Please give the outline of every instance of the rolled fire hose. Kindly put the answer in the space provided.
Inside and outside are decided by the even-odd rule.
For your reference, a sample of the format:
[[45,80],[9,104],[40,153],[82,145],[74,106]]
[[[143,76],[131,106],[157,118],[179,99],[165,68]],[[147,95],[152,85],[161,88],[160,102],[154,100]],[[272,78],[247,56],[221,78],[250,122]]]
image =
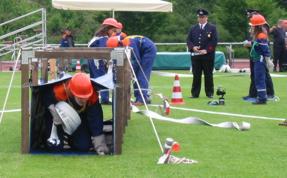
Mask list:
[[81,123],[81,121],[80,117],[76,111],[67,103],[63,101],[59,101],[55,106],[56,111],[59,115],[63,122],[62,126],[64,131],[68,134],[71,135],[78,127]]
[[142,114],[148,117],[158,120],[171,122],[185,124],[191,124],[206,125],[214,127],[225,128],[234,128],[240,131],[250,130],[251,124],[247,122],[238,123],[236,122],[223,122],[216,124],[210,123],[206,121],[196,117],[188,117],[180,119],[176,119],[163,116],[155,112],[151,111],[143,110],[139,110],[139,108],[133,105],[132,106],[132,111],[136,113]]

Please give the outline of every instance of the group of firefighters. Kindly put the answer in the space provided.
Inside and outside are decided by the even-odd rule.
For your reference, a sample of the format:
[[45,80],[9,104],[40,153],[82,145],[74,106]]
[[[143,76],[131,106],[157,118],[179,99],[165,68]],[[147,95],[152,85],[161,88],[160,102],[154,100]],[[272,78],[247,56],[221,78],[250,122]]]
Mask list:
[[[92,83],[90,78],[96,78],[106,74],[107,70],[107,63],[105,59],[90,59],[88,63],[90,76],[84,73],[77,73],[68,79],[50,86],[46,88],[45,98],[48,118],[46,118],[46,131],[47,149],[54,151],[63,151],[66,143],[72,149],[78,151],[88,151],[92,148],[99,154],[108,154],[111,150],[106,146],[103,130],[103,113],[101,104],[110,104],[108,92],[98,92],[96,88]],[[154,59],[155,59],[157,50],[154,43],[149,38],[138,35],[134,35],[128,36],[122,32],[123,25],[114,18],[107,18],[102,23],[88,44],[88,47],[109,47],[128,46],[132,47],[132,67],[138,82],[134,84],[134,90],[135,100],[134,105],[139,106],[150,102],[148,91],[151,72]],[[254,75],[254,80],[257,93],[257,99],[253,104],[266,104],[267,99],[266,86],[266,68],[270,63],[270,50],[268,44],[268,35],[266,27],[267,23],[264,17],[260,13],[255,13],[250,16],[249,20],[251,28],[252,44],[250,54],[253,65]],[[81,118],[75,130],[67,135],[65,132],[66,127],[73,126],[73,122],[68,122],[61,117],[61,115],[57,109],[57,105],[60,101],[64,101],[74,108]],[[51,136],[53,129],[57,131],[58,137]],[[101,95],[101,101],[99,101],[99,95]]]
[[[104,121],[103,120],[103,112],[101,104],[111,104],[108,91],[99,92],[97,87],[93,85],[90,79],[99,77],[107,73],[107,59],[89,59],[88,64],[90,75],[80,72],[67,79],[45,86],[44,97],[46,111],[45,120],[45,140],[47,141],[43,147],[53,152],[57,151],[69,150],[85,152],[93,150],[100,155],[107,154],[112,152],[105,142],[105,136],[103,130]],[[150,103],[150,99],[148,91],[151,72],[154,59],[155,59],[157,50],[154,43],[149,38],[139,35],[128,36],[122,32],[123,25],[114,18],[107,18],[102,23],[95,33],[93,37],[88,44],[88,47],[109,47],[128,46],[132,47],[131,61],[135,76],[138,82],[134,84],[134,92],[135,100],[134,105],[139,106],[145,103]],[[67,105],[60,104],[64,101],[78,113],[79,117],[72,116],[67,119],[71,111]]]

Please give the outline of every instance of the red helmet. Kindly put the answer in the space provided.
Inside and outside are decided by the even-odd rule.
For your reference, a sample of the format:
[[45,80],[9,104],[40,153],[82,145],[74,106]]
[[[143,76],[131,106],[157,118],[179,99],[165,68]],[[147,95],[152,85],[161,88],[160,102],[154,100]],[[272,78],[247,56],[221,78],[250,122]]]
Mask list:
[[123,27],[122,23],[118,22],[119,29],[123,29]]
[[102,25],[108,25],[112,26],[116,28],[120,28],[119,24],[116,19],[112,18],[107,18],[103,21]]
[[77,97],[84,99],[88,99],[93,93],[93,88],[92,84],[90,80],[90,78],[87,74],[83,73],[76,73],[71,79],[69,82],[69,88],[72,94]]
[[113,36],[111,37],[107,40],[106,45],[108,47],[114,48],[119,46],[119,41],[118,36]]
[[266,20],[265,19],[262,15],[258,14],[253,14],[255,15],[252,15],[251,19],[250,17],[249,25],[254,26],[258,26],[262,25],[267,24]]

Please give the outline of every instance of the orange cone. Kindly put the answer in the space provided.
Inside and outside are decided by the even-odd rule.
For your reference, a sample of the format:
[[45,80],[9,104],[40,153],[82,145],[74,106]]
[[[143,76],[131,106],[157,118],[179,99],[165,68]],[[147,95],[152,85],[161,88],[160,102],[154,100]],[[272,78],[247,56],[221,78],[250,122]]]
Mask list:
[[180,85],[179,76],[177,75],[176,74],[173,88],[173,90],[171,102],[171,104],[184,104],[184,103],[183,99]]
[[80,60],[77,60],[76,67],[76,72],[81,72],[81,67]]

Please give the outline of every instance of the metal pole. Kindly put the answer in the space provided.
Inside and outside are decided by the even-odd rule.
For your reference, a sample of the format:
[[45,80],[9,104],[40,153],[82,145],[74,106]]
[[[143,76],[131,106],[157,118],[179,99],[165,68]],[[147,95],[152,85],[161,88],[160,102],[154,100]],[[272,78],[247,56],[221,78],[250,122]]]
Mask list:
[[42,34],[43,42],[42,43],[43,47],[46,47],[47,41],[47,36],[46,21],[46,9],[44,8],[42,8]]

